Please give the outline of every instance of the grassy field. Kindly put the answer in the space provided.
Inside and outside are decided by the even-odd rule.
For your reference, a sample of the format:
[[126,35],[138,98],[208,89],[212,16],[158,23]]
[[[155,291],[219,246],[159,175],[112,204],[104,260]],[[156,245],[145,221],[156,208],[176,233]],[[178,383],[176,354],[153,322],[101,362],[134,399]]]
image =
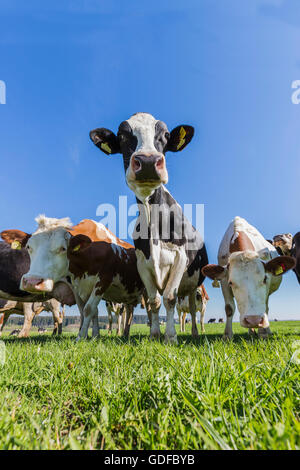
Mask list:
[[147,326],[133,326],[130,340],[126,341],[115,336],[110,337],[103,330],[99,340],[74,343],[75,334],[65,333],[61,339],[54,339],[49,335],[39,336],[35,333],[23,340],[3,334],[2,339],[6,347],[6,363],[0,367],[0,449],[242,449],[300,449],[300,352],[298,365],[295,340],[300,339],[300,322],[278,322],[271,325],[274,335],[268,340],[250,339],[246,331],[234,324],[235,337],[233,342],[224,343],[221,338],[224,325],[206,325],[206,333],[197,341],[192,341],[188,327],[187,334],[178,334],[179,346],[169,346],[149,341]]

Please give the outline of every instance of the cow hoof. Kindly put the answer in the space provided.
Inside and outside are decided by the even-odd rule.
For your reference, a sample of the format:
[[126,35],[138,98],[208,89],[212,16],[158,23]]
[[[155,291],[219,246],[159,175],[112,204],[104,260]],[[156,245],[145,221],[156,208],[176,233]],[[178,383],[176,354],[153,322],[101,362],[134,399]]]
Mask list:
[[164,339],[165,344],[172,344],[177,345],[178,343],[177,339],[177,335],[173,335],[175,336],[165,336],[165,341]]
[[156,332],[158,333],[151,333],[150,336],[150,340],[159,341],[160,339],[160,332]]
[[231,341],[233,337],[232,335],[224,334],[222,338],[224,341]]

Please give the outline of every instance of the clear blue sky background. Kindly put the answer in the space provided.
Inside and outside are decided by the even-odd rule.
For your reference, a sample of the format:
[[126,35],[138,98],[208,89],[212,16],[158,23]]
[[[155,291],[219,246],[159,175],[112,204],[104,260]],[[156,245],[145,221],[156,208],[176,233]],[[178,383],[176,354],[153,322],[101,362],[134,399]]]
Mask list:
[[[90,142],[88,134],[92,128],[103,126],[116,130],[119,123],[136,111],[146,111],[165,121],[170,129],[181,123],[192,124],[196,130],[194,141],[181,153],[168,155],[169,182],[168,187],[179,203],[205,203],[205,237],[211,262],[215,262],[219,243],[230,221],[237,215],[244,217],[267,237],[286,231],[299,232],[300,107],[291,103],[291,82],[300,78],[300,2],[296,0],[139,0],[57,1],[53,2],[0,0],[1,19],[0,40],[0,79],[7,83],[7,105],[0,105],[0,229],[15,228],[31,231],[35,228],[34,218],[39,212],[54,217],[70,216],[74,223],[84,218],[96,218],[97,205],[104,202],[117,205],[119,195],[128,195],[130,204],[135,199],[125,184],[122,160],[119,156],[106,157]],[[300,318],[299,306],[300,290],[293,273],[288,273],[280,289],[271,299],[271,318]],[[220,316],[224,313],[221,291],[211,288],[210,281],[206,282],[211,299],[207,316]]]

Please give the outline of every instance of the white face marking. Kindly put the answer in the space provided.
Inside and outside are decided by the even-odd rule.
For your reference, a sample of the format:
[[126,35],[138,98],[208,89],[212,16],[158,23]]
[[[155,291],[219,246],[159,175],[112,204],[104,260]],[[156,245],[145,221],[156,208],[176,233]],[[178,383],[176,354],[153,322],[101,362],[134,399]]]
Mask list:
[[23,277],[28,278],[35,277],[47,280],[51,280],[55,283],[61,279],[68,275],[68,265],[67,252],[68,242],[71,236],[67,230],[63,228],[58,228],[56,229],[42,232],[32,236],[28,241],[27,246],[30,258],[30,270]]
[[155,128],[157,121],[152,115],[144,113],[139,113],[133,116],[129,119],[127,121],[131,127],[133,134],[138,140],[137,146],[134,154],[141,153],[159,153],[156,149],[154,144],[155,132]]
[[236,300],[240,316],[240,322],[242,326],[247,327],[250,325],[245,324],[245,317],[259,316],[264,318],[264,327],[268,326],[266,311],[267,298],[270,290],[271,275],[266,272],[263,263],[256,253],[248,251],[243,253],[239,252],[235,253],[230,256],[229,263],[228,281]]

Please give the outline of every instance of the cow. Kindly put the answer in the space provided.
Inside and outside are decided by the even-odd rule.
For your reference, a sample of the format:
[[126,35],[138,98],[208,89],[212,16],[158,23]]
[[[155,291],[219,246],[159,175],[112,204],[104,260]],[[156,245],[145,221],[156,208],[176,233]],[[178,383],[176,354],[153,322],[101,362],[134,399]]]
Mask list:
[[[136,251],[138,271],[144,283],[150,302],[152,318],[150,337],[156,339],[160,338],[159,315],[162,294],[167,316],[165,342],[177,343],[176,331],[174,321],[174,313],[177,297],[189,296],[189,310],[193,316],[196,310],[195,299],[196,288],[205,280],[200,269],[208,263],[206,249],[202,238],[184,215],[182,209],[164,186],[168,181],[165,155],[167,151],[177,152],[183,150],[190,142],[194,134],[194,128],[186,125],[180,125],[169,132],[166,124],[147,113],[136,113],[127,120],[120,124],[117,135],[105,128],[98,128],[90,131],[90,137],[94,144],[107,155],[119,153],[123,155],[124,166],[127,184],[136,196],[139,208],[139,215],[135,228],[133,237]],[[196,327],[193,333],[197,337],[198,332]]]
[[[209,297],[203,285],[202,285],[197,288],[196,293],[196,297],[195,301],[196,305],[196,312],[200,311],[200,318],[201,332],[203,333],[205,332],[204,321],[204,317],[207,304]],[[182,299],[178,299],[177,305],[176,306],[179,320],[180,324],[180,331],[185,333],[185,323],[187,314],[189,311],[189,299],[186,295],[186,297]],[[192,331],[196,326],[196,313],[192,318]]]
[[292,234],[288,233],[284,234],[274,236],[272,241],[271,242],[276,249],[278,251],[279,255],[290,255],[292,247],[293,239],[293,238]]
[[33,319],[43,311],[51,312],[53,316],[54,326],[53,335],[57,334],[61,335],[62,333],[63,312],[61,312],[61,304],[56,299],[52,299],[44,302],[34,302],[0,301],[0,312],[4,314],[1,322],[0,320],[0,336],[2,333],[5,325],[12,314],[24,315],[24,323],[22,328],[19,333],[18,337],[28,337],[32,324]]
[[212,318],[208,320],[208,323],[215,323],[216,321],[216,319],[214,318]]
[[219,318],[218,322],[220,323],[224,323],[224,319],[223,318]]
[[0,233],[1,238],[5,241],[0,242],[0,298],[11,301],[30,302],[38,302],[54,298],[63,304],[70,305],[75,305],[75,300],[71,290],[65,283],[59,283],[55,285],[51,295],[40,294],[40,292],[32,293],[25,292],[20,289],[20,282],[23,275],[28,272],[30,265],[30,258],[25,247],[27,241],[31,235],[19,230],[5,230]]
[[296,261],[296,265],[294,269],[299,285],[300,283],[300,232],[297,232],[293,237],[291,233],[277,235],[273,237],[272,243],[280,254],[291,255]]
[[70,219],[52,219],[41,216],[36,219],[38,223],[38,229],[28,240],[26,246],[31,260],[30,269],[21,279],[21,289],[32,293],[39,292],[51,293],[54,285],[68,278],[81,314],[81,325],[77,340],[87,337],[89,325],[93,320],[93,338],[99,335],[98,315],[98,304],[103,299],[107,301],[126,304],[126,322],[124,334],[128,335],[134,307],[141,301],[144,287],[137,270],[136,257],[134,247],[128,243],[119,239],[102,224],[86,219],[73,228]]
[[282,275],[295,266],[295,260],[289,256],[279,256],[274,246],[267,241],[256,228],[252,226],[244,219],[236,216],[229,226],[221,242],[218,253],[218,265],[207,265],[202,269],[203,274],[214,280],[220,280],[225,303],[226,322],[224,339],[231,339],[233,335],[232,330],[232,321],[235,309],[235,298],[240,315],[240,325],[251,330],[257,327],[260,337],[266,337],[271,334],[268,317],[268,306],[269,296],[279,288],[282,280]]

